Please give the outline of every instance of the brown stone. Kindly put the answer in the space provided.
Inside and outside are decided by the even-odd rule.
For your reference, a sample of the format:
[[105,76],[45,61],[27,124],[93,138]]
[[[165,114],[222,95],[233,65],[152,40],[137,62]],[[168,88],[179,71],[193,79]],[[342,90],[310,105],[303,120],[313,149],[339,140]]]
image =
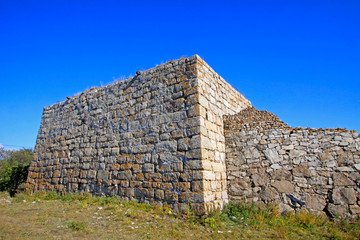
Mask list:
[[191,190],[190,189],[190,183],[188,182],[179,182],[174,184],[174,188],[179,191],[183,191],[183,192]]
[[275,191],[271,188],[267,187],[263,187],[259,194],[259,197],[265,202],[270,202],[276,199],[277,195]]
[[350,205],[350,213],[358,217],[360,217],[360,207],[357,205]]
[[294,191],[294,185],[289,181],[283,180],[279,180],[281,181],[275,181],[274,183],[270,184],[280,192],[283,193],[293,193]]
[[333,172],[333,181],[335,186],[353,186],[356,184],[352,180],[347,174],[343,173],[339,173],[335,172],[334,174]]
[[290,171],[289,170],[285,170],[281,169],[279,170],[274,170],[271,175],[272,175],[273,179],[276,180],[290,180],[288,181],[292,180],[292,176]]
[[312,175],[310,170],[309,169],[307,164],[306,163],[302,163],[300,164],[293,169],[293,172],[294,176],[303,177],[311,177]]
[[256,186],[264,186],[268,184],[269,183],[269,179],[268,176],[264,175],[257,174],[253,174],[251,177],[252,181],[255,187]]

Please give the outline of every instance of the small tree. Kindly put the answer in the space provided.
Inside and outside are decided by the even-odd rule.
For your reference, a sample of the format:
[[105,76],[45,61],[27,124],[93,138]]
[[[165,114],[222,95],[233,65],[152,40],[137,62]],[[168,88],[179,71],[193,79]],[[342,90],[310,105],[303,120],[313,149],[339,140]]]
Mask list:
[[30,149],[13,150],[15,151],[5,150],[4,148],[0,148],[0,191],[8,191],[10,194],[10,196],[14,196],[19,186],[26,182],[28,172],[28,168],[32,159],[33,155],[33,151]]

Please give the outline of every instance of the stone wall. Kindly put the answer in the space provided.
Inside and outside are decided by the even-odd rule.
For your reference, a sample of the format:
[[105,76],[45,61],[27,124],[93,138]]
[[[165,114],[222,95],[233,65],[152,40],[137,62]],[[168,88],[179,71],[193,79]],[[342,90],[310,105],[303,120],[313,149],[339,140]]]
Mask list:
[[192,57],[169,62],[144,72],[138,72],[135,76],[123,81],[119,81],[101,88],[95,88],[51,106],[45,107],[35,148],[35,157],[30,166],[27,184],[27,188],[33,191],[55,190],[60,192],[85,191],[94,195],[111,196],[170,206],[176,209],[183,209],[189,202],[198,214],[202,214],[209,208],[220,206],[227,201],[225,169],[225,152],[222,119],[223,114],[235,113],[251,104],[247,100],[214,72],[202,59],[196,55]]
[[317,212],[324,212],[333,217],[337,215],[343,217],[360,214],[360,138],[357,132],[344,129],[326,129],[292,128],[279,120],[276,116],[265,111],[259,111],[254,108],[249,108],[237,114],[224,117],[228,192],[230,200],[246,200],[269,203],[277,202],[281,211],[297,209],[304,203],[302,207]]
[[203,187],[205,204],[206,203],[207,209],[222,207],[228,200],[226,178],[225,151],[225,142],[223,122],[223,115],[228,114],[234,114],[252,105],[248,100],[223,79],[203,60],[199,58],[198,65],[199,103],[200,121],[200,138],[202,150],[202,155],[200,161],[204,176]]

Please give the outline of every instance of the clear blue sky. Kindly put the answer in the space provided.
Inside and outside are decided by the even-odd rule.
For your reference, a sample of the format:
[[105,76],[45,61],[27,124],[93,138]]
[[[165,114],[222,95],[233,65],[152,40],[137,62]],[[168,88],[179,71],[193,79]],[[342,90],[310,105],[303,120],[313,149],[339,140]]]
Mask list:
[[0,144],[34,147],[41,119],[43,107],[57,102],[93,86],[106,85],[116,79],[133,75],[138,70],[145,70],[172,59],[198,54],[220,75],[242,93],[260,110],[268,110],[290,125],[315,128],[338,127],[360,130],[360,0],[290,1],[156,1],[67,1],[63,0],[25,1],[0,0]]

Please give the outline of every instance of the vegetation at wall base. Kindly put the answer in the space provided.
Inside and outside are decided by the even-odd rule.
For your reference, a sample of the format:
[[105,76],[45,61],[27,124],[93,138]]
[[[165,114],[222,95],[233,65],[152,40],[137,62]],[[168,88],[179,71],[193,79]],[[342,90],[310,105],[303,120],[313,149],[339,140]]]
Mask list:
[[265,239],[360,239],[360,221],[355,219],[346,221],[338,219],[331,221],[325,217],[306,212],[281,216],[275,206],[261,207],[251,203],[230,203],[221,211],[217,210],[212,212],[207,217],[197,217],[189,207],[184,212],[175,212],[169,208],[129,201],[125,201],[114,198],[93,197],[88,194],[73,193],[60,195],[54,192],[33,193],[25,192],[17,194],[15,198],[10,198],[7,192],[0,192],[0,239],[85,239],[219,239],[246,239],[250,238]]

